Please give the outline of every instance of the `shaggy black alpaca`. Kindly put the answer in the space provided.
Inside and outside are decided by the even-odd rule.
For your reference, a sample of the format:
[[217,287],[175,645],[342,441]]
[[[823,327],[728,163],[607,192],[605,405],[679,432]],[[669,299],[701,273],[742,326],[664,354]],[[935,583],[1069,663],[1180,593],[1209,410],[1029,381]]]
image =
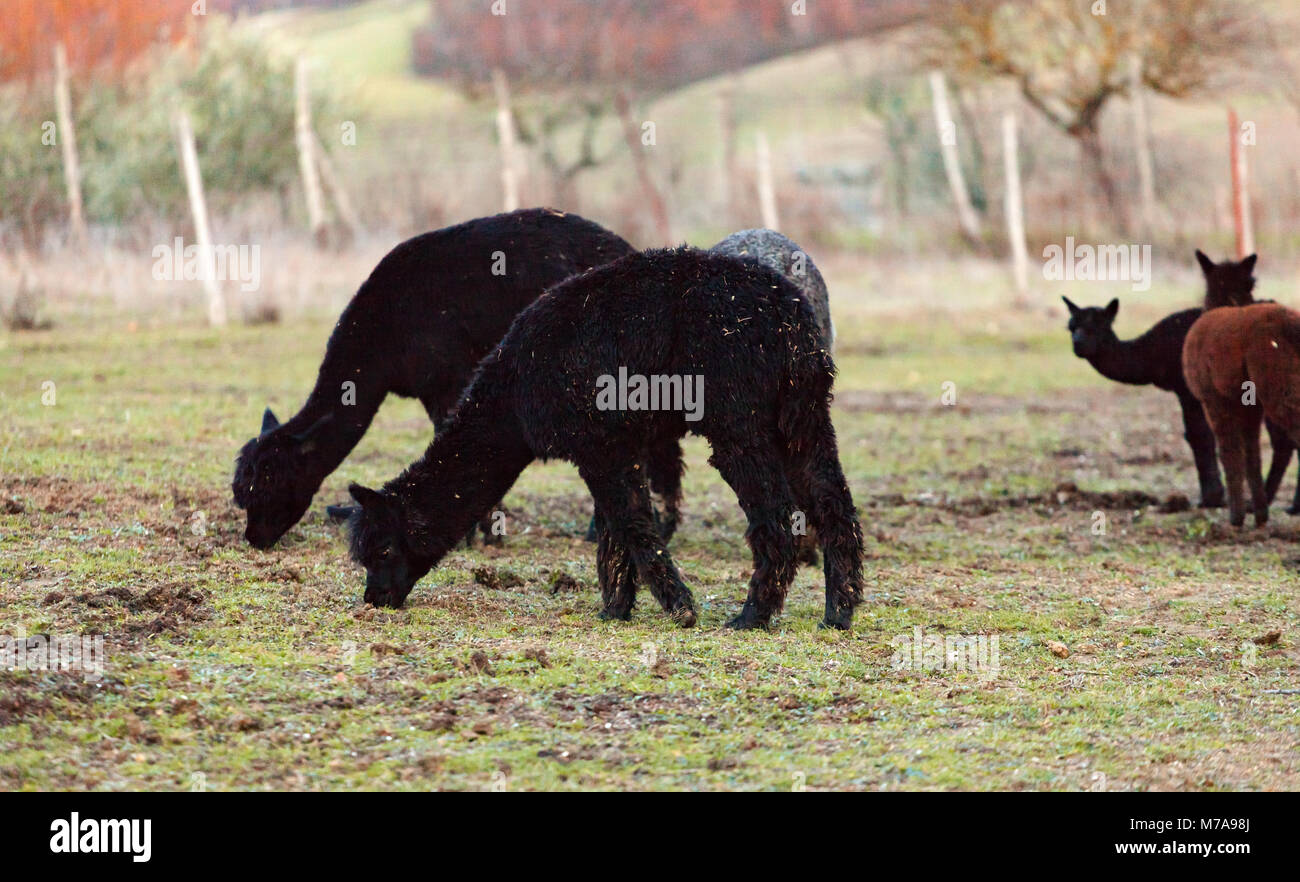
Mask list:
[[1203,308],[1207,310],[1221,307],[1249,305],[1254,302],[1253,292],[1256,282],[1253,273],[1257,260],[1257,255],[1253,254],[1238,262],[1226,261],[1217,264],[1197,248],[1195,255],[1206,282],[1206,294]]
[[[248,511],[246,538],[254,547],[269,548],[304,515],[319,487],[361,439],[387,394],[419,398],[435,425],[447,416],[480,360],[500,339],[515,316],[551,284],[634,251],[619,236],[578,216],[545,209],[528,209],[474,220],[412,238],[395,247],[378,264],[341,315],[330,338],[314,389],[299,412],[282,425],[267,408],[259,435],[245,444],[237,459],[232,488],[236,504]],[[669,468],[665,495],[673,497]]]
[[825,626],[847,628],[862,594],[863,539],[840,463],[828,405],[835,364],[824,350],[812,311],[789,280],[758,263],[683,248],[634,254],[555,286],[520,314],[500,344],[483,362],[454,412],[424,456],[378,492],[353,484],[349,489],[362,509],[351,517],[352,558],[367,568],[366,602],[399,607],[415,584],[504,493],[534,457],[574,462],[596,501],[598,532],[597,565],[605,618],[629,618],[638,582],[645,582],[660,605],[683,626],[695,624],[695,604],[654,524],[642,463],[648,451],[692,432],[710,440],[712,463],[736,492],[749,523],[747,534],[755,566],[745,607],[728,625],[739,628],[764,627],[780,609],[796,569],[795,513],[801,510],[820,537],[826,583]]
[[[1215,439],[1201,404],[1188,387],[1183,375],[1182,350],[1188,331],[1204,310],[1196,308],[1180,311],[1161,320],[1136,339],[1120,341],[1112,327],[1120,304],[1115,298],[1105,307],[1079,307],[1063,296],[1070,313],[1069,325],[1075,354],[1089,361],[1097,371],[1110,380],[1137,385],[1152,385],[1177,395],[1181,407],[1186,440],[1193,452],[1200,486],[1201,508],[1222,507],[1226,498],[1217,460]],[[1196,254],[1207,284],[1206,302],[1220,306],[1245,305],[1252,302],[1254,255],[1239,263],[1216,264],[1198,250]],[[1294,446],[1285,433],[1268,423],[1274,453],[1267,482],[1268,500],[1272,501],[1284,477]],[[1294,504],[1288,511],[1295,513],[1300,509],[1300,486]]]

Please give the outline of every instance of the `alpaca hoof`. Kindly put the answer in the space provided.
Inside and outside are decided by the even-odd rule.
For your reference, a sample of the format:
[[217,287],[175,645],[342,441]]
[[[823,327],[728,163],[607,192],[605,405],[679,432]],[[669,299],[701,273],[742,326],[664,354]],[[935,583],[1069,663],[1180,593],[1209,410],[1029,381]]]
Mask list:
[[1231,526],[1238,528],[1244,527],[1245,519],[1245,514],[1240,515],[1230,515],[1229,519]]
[[1267,525],[1269,518],[1268,512],[1264,511],[1263,513],[1256,513],[1254,519],[1256,528],[1261,528]]
[[759,615],[748,603],[743,609],[741,613],[727,622],[725,627],[735,630],[764,629],[769,629],[769,620]]
[[697,615],[694,609],[688,606],[683,606],[672,611],[669,615],[670,619],[679,625],[683,628],[692,628],[697,622]]
[[607,608],[600,611],[598,618],[603,621],[630,621],[631,615],[631,610],[624,611],[612,610]]
[[834,620],[830,619],[823,619],[818,625],[818,630],[832,630],[849,631],[851,628],[851,619]]

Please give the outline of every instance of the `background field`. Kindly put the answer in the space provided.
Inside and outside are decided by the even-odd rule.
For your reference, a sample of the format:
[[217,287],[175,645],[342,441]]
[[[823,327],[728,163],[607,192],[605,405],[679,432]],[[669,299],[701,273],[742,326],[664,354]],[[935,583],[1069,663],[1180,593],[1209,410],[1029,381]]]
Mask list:
[[[836,421],[844,463],[868,538],[867,597],[851,634],[819,632],[821,577],[805,567],[772,633],[731,633],[720,626],[744,599],[749,566],[742,513],[695,440],[687,445],[686,518],[671,548],[703,610],[699,628],[672,627],[645,593],[630,624],[598,621],[593,548],[581,539],[590,500],[569,465],[532,465],[506,500],[509,534],[503,547],[454,552],[421,583],[400,612],[361,605],[363,573],[348,561],[343,537],[321,517],[324,503],[343,500],[347,481],[382,482],[417,455],[432,433],[417,403],[390,398],[364,441],[320,493],[312,513],[270,553],[248,549],[228,487],[233,458],[268,402],[283,414],[300,404],[313,379],[331,317],[214,332],[183,322],[128,323],[124,316],[0,338],[0,618],[33,634],[105,633],[108,665],[100,683],[72,674],[0,671],[0,789],[484,788],[1293,789],[1300,785],[1300,702],[1295,689],[1300,522],[1276,509],[1268,529],[1228,530],[1223,512],[1161,511],[1197,489],[1173,396],[1106,382],[1070,353],[1058,293],[1085,304],[1121,296],[1120,334],[1127,337],[1197,297],[1197,279],[1169,254],[1153,290],[1137,296],[1122,285],[1041,285],[1030,307],[1011,310],[1003,268],[975,260],[926,264],[829,256],[825,262],[839,334]],[[890,641],[920,628],[927,634],[997,635],[1001,669],[994,675],[894,670]],[[947,381],[957,384],[956,406],[939,402]],[[44,382],[55,382],[56,404],[41,404]],[[1289,293],[1265,278],[1262,297]]]

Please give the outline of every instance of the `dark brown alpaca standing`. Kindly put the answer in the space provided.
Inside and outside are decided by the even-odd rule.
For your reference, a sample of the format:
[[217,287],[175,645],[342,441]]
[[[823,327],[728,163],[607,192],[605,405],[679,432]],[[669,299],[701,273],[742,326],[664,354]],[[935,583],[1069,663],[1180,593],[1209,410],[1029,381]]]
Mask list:
[[1265,419],[1289,436],[1293,443],[1300,435],[1300,313],[1273,303],[1260,303],[1237,308],[1209,310],[1190,328],[1181,358],[1188,386],[1203,405],[1216,439],[1226,478],[1231,524],[1241,527],[1246,515],[1243,485],[1249,486],[1256,526],[1263,526],[1268,520],[1268,496],[1261,472],[1259,441],[1260,425]]
[[[1184,437],[1192,451],[1198,475],[1202,508],[1222,507],[1225,493],[1217,465],[1215,437],[1201,406],[1183,377],[1182,352],[1188,331],[1204,311],[1190,308],[1167,316],[1137,338],[1122,341],[1112,329],[1120,304],[1115,298],[1105,307],[1078,307],[1067,298],[1062,298],[1070,311],[1069,328],[1075,354],[1089,361],[1099,373],[1111,380],[1134,385],[1150,385],[1174,393],[1179,399],[1184,425]],[[1253,302],[1255,255],[1238,262],[1215,263],[1199,250],[1195,254],[1206,281],[1205,309],[1242,306]],[[1294,446],[1284,432],[1268,426],[1274,450],[1266,488],[1270,503],[1286,473]],[[1288,512],[1300,514],[1300,485],[1295,501]]]

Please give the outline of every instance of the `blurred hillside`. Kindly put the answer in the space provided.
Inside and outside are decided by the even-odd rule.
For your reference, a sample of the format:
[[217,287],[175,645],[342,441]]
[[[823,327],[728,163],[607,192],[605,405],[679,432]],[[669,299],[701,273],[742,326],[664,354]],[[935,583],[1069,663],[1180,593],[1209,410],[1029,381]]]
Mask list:
[[[641,245],[664,244],[617,113],[603,105],[586,117],[581,104],[625,91],[638,126],[653,122],[654,142],[638,153],[666,208],[670,240],[709,244],[731,230],[763,223],[757,185],[759,136],[768,142],[781,231],[812,247],[884,258],[1006,254],[1001,114],[1010,109],[1018,119],[1028,247],[1035,269],[1044,244],[1073,236],[1082,241],[1151,241],[1161,255],[1184,255],[1197,246],[1222,255],[1233,250],[1227,107],[1253,125],[1257,143],[1248,149],[1255,240],[1265,269],[1300,259],[1300,158],[1286,148],[1300,137],[1300,69],[1286,35],[1296,32],[1300,8],[1286,1],[1235,4],[1273,42],[1251,47],[1256,65],[1218,64],[1206,85],[1176,99],[1146,90],[1157,210],[1151,230],[1123,228],[1081,166],[1078,145],[1024,100],[1013,79],[952,70],[947,77],[961,163],[981,225],[980,242],[964,241],[954,215],[927,78],[933,35],[916,17],[942,22],[948,6],[917,1],[871,34],[786,53],[777,33],[778,57],[676,86],[670,73],[578,87],[579,69],[523,82],[511,71],[513,108],[520,135],[519,201],[581,212]],[[359,266],[408,235],[503,208],[501,147],[491,82],[461,66],[445,77],[418,74],[416,55],[472,8],[456,0],[378,0],[312,3],[214,1],[204,20],[189,24],[176,49],[155,48],[116,83],[91,68],[73,72],[73,102],[86,133],[82,162],[92,243],[117,250],[109,276],[138,263],[147,268],[151,245],[192,233],[168,116],[188,101],[196,126],[215,238],[303,254],[280,259],[266,278],[296,287],[266,296],[301,303],[313,297],[297,276],[315,260],[294,150],[291,65],[301,56],[310,70],[314,131],[355,207],[361,225],[338,275],[355,286]],[[0,212],[0,280],[16,286],[22,260],[33,267],[62,248],[63,186],[57,152],[35,146],[29,122],[51,117],[48,82],[39,71],[35,80],[0,87],[13,95],[0,148],[0,186],[8,195]],[[1140,191],[1132,100],[1109,95],[1099,121],[1106,166],[1126,204]],[[723,3],[711,46],[743,40]],[[130,300],[129,284],[115,281],[115,301]],[[252,79],[248,52],[265,57]],[[556,173],[565,164],[581,166],[568,178]],[[554,126],[541,137],[535,121]],[[593,53],[619,54],[601,43]]]

